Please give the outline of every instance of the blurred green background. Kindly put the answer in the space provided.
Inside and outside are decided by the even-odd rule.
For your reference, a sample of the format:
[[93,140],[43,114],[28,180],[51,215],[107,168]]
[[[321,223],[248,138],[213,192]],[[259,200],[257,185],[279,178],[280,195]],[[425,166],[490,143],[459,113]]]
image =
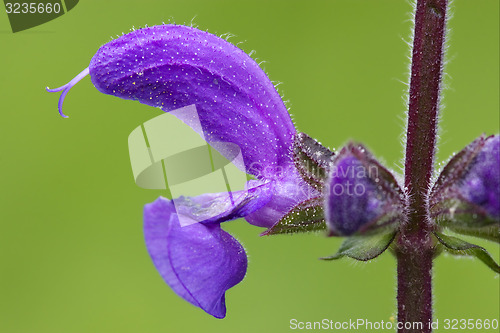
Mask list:
[[[334,253],[341,241],[317,235],[258,237],[261,230],[240,220],[224,224],[245,246],[250,257],[246,280],[227,293],[228,314],[225,320],[216,320],[176,296],[162,281],[145,250],[142,231],[142,206],[154,200],[162,192],[140,189],[133,183],[126,138],[135,127],[159,114],[159,110],[98,93],[87,77],[68,94],[64,109],[71,119],[63,119],[57,113],[57,95],[44,92],[45,86],[55,87],[65,83],[87,66],[98,47],[135,26],[154,25],[173,20],[177,23],[195,23],[213,33],[232,33],[246,52],[253,50],[272,80],[283,82],[279,90],[290,103],[290,111],[298,129],[312,135],[330,147],[340,148],[349,138],[363,142],[390,167],[400,172],[405,111],[404,100],[409,62],[407,45],[411,24],[411,7],[406,1],[388,0],[306,1],[115,1],[84,1],[62,17],[24,32],[12,34],[5,12],[0,13],[1,77],[0,81],[2,122],[0,160],[1,181],[0,202],[0,333],[154,332],[289,332],[289,320],[313,321],[325,318],[337,321],[361,318],[377,322],[395,316],[395,260],[387,253],[368,264],[349,261],[323,262],[316,258]],[[444,160],[485,131],[490,134],[499,132],[499,0],[454,0],[452,8],[445,93],[438,161]],[[435,263],[434,288],[435,317],[442,323],[445,318],[488,319],[499,318],[499,278],[479,261],[441,256]],[[500,256],[498,245],[482,242],[497,260]]]

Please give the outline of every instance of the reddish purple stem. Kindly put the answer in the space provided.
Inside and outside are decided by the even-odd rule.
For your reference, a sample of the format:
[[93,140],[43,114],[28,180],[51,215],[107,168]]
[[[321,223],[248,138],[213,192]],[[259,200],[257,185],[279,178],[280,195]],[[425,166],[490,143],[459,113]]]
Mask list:
[[412,327],[399,329],[399,333],[420,332],[432,332],[429,324],[432,320],[432,269],[433,247],[430,233],[432,226],[429,216],[427,197],[434,161],[442,71],[447,11],[447,0],[417,0],[413,43],[407,131],[405,170],[405,183],[409,196],[407,220],[402,226],[397,241],[398,281],[398,320]]

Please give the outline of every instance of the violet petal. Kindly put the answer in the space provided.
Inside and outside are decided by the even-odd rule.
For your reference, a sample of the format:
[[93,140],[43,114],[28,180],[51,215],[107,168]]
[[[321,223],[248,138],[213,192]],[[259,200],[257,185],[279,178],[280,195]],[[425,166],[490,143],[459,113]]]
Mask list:
[[144,230],[147,249],[158,271],[167,284],[181,297],[192,304],[199,307],[216,318],[224,318],[226,313],[225,298],[225,292],[242,280],[245,275],[247,266],[247,258],[243,247],[230,235],[221,229],[220,224],[209,224],[195,223],[184,227],[180,226],[173,202],[163,198],[159,198],[154,202],[145,206],[144,217]]
[[273,195],[269,202],[260,209],[251,214],[247,215],[245,218],[250,224],[262,227],[270,228],[298,204],[309,199],[317,197],[321,193],[303,180],[295,167],[292,165],[276,174],[276,178],[269,183],[272,188]]
[[496,135],[486,139],[483,147],[472,163],[467,173],[459,186],[460,191],[464,198],[470,202],[482,208],[494,219],[500,220],[500,136]]
[[273,193],[273,186],[269,183],[253,187],[247,190],[224,193],[209,193],[194,197],[180,197],[172,200],[174,204],[182,226],[194,223],[219,223],[244,217],[260,209],[264,206],[272,199]]
[[236,143],[241,149],[247,172],[260,177],[264,166],[281,166],[292,162],[289,148],[292,144],[295,129],[285,106],[275,88],[264,72],[252,58],[232,44],[212,34],[191,27],[176,25],[162,25],[137,30],[122,36],[102,46],[90,61],[90,74],[93,83],[99,91],[126,99],[138,100],[142,103],[168,111],[195,104],[199,114],[199,118],[205,139],[209,142],[217,141]]

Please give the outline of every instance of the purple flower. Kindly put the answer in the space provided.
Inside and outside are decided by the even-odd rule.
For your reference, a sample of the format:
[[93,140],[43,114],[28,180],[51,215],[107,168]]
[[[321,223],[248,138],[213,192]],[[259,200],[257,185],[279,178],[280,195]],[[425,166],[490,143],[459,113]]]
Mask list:
[[430,200],[430,208],[431,216],[437,224],[459,233],[472,235],[500,242],[500,136],[496,135],[486,138],[482,136],[475,140],[452,158],[443,169],[431,191]]
[[492,217],[497,220],[500,220],[500,136],[496,135],[485,140],[484,145],[477,156],[472,162],[470,167],[464,178],[459,185],[459,188],[462,193],[464,198],[470,202],[482,208]]
[[334,160],[331,170],[325,195],[325,217],[332,234],[348,236],[357,233],[362,233],[382,227],[396,228],[398,222],[402,221],[404,213],[404,196],[402,191],[391,173],[377,162],[373,156],[362,146],[351,143],[344,147]]
[[145,239],[149,253],[156,267],[164,279],[179,296],[217,318],[223,318],[226,312],[224,295],[226,290],[240,282],[245,275],[247,264],[247,259],[245,251],[239,242],[226,232],[222,230],[219,223],[195,223],[181,228],[174,203],[161,197],[153,203],[146,205],[144,214],[145,226]]
[[163,25],[133,31],[102,46],[93,57],[89,67],[66,85],[49,91],[63,91],[59,103],[60,115],[65,95],[80,79],[89,74],[95,87],[103,93],[133,100],[168,111],[195,104],[201,126],[194,126],[189,119],[182,119],[210,143],[225,142],[235,144],[240,148],[244,163],[237,167],[256,178],[247,183],[247,189],[229,194],[207,194],[192,198],[180,198],[172,200],[161,198],[144,207],[144,225],[146,245],[154,264],[165,281],[178,295],[217,318],[225,317],[225,291],[241,281],[246,273],[247,261],[244,249],[235,239],[221,229],[220,223],[242,217],[252,224],[269,228],[297,204],[320,194],[303,180],[294,166],[292,146],[296,131],[284,104],[272,83],[254,60],[241,50],[215,35],[190,27],[174,25]]

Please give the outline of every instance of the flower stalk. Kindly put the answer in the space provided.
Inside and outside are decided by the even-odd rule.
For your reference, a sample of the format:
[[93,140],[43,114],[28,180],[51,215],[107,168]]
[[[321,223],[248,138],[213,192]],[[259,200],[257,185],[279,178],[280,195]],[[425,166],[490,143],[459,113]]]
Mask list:
[[405,185],[409,197],[407,219],[401,226],[396,245],[398,284],[398,321],[408,323],[421,323],[423,328],[402,328],[399,333],[418,332],[431,332],[430,324],[432,320],[432,261],[434,253],[431,233],[433,226],[429,217],[428,194],[433,170],[441,86],[447,11],[447,0],[418,0],[415,11],[415,20],[410,83],[406,144],[405,171]]

